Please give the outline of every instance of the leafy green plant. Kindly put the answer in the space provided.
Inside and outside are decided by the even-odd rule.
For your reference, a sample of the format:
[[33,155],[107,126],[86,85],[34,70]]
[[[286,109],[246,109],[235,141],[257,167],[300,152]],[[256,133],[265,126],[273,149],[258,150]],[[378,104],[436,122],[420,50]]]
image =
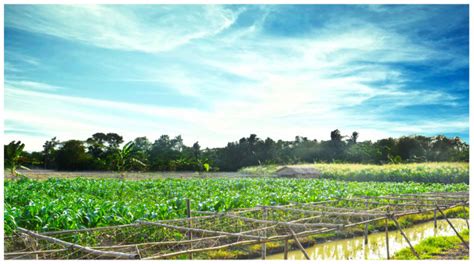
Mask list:
[[131,168],[134,163],[146,167],[146,164],[139,160],[133,157],[132,158],[132,154],[135,146],[135,144],[131,141],[124,145],[122,149],[118,149],[115,154],[114,156],[115,170],[120,173],[121,180],[125,178],[125,172]]
[[[186,197],[192,200],[191,206],[193,210],[225,211],[237,208],[245,208],[263,205],[287,204],[291,202],[311,202],[360,195],[368,195],[375,196],[396,193],[415,193],[439,191],[445,192],[469,190],[469,186],[463,183],[453,184],[402,182],[351,182],[323,179],[246,178],[219,178],[163,179],[135,181],[123,181],[115,179],[93,179],[78,178],[74,179],[50,179],[42,181],[27,179],[13,181],[8,179],[4,183],[4,226],[6,235],[17,226],[39,231],[44,231],[124,224],[130,223],[138,219],[156,220],[186,217]],[[127,189],[127,195],[123,197],[119,191],[122,186]]]
[[20,164],[25,144],[20,141],[14,142],[16,141],[11,141],[8,145],[4,146],[5,168],[9,169],[12,176],[16,177],[18,173],[17,170],[19,168],[30,170],[28,168]]
[[203,166],[204,170],[207,172],[209,172],[210,168],[210,165],[208,163],[204,163]]

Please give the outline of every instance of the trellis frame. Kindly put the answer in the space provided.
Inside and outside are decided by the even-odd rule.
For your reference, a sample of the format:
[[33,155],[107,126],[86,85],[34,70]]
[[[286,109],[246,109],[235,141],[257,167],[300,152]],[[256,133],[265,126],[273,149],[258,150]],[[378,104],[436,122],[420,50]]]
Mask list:
[[[310,259],[298,239],[312,235],[325,233],[371,223],[376,221],[385,220],[386,225],[389,220],[394,222],[400,232],[404,234],[396,219],[401,216],[439,211],[447,219],[442,210],[460,206],[468,206],[469,200],[468,192],[457,193],[429,193],[393,195],[373,197],[367,196],[361,196],[310,203],[296,203],[280,206],[258,206],[254,208],[237,210],[222,213],[195,211],[190,210],[189,201],[187,205],[187,218],[157,221],[139,221],[126,225],[38,233],[21,228],[17,228],[17,235],[22,235],[34,240],[51,243],[60,248],[35,249],[27,251],[31,248],[25,245],[23,249],[4,253],[6,258],[37,258],[41,257],[62,258],[60,253],[72,252],[64,258],[84,258],[161,259],[176,257],[183,255],[194,256],[195,253],[213,251],[237,246],[262,245],[262,259],[266,257],[265,243],[273,241],[280,241],[285,243],[285,258],[287,258],[288,240],[294,240],[307,259]],[[131,243],[123,245],[126,241],[122,241],[117,244],[92,246],[77,244],[54,236],[70,236],[125,229],[131,229],[144,230],[147,226],[183,232],[186,239],[179,240],[149,241],[141,243]],[[404,236],[411,249],[417,254],[407,237]],[[388,232],[385,226],[386,242],[388,244]],[[149,253],[149,248],[158,248],[155,252]],[[232,228],[240,228],[242,232],[235,232]],[[468,247],[456,230],[450,225],[464,243]],[[387,245],[387,259],[391,255]],[[353,208],[356,204],[359,208]],[[366,238],[368,233],[364,232]]]

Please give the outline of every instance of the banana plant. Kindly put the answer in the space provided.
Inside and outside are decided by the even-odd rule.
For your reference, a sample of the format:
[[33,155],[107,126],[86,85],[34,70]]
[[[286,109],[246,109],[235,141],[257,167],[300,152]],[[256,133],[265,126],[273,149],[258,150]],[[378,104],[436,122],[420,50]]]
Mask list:
[[127,170],[129,170],[131,166],[135,163],[140,165],[146,168],[146,164],[132,156],[135,145],[131,140],[130,142],[129,142],[123,146],[123,148],[118,150],[115,155],[115,170],[120,173],[120,176],[122,180],[125,178],[125,174]]
[[25,144],[20,141],[14,142],[16,141],[11,141],[8,145],[4,146],[5,168],[9,169],[12,176],[15,177],[18,175],[17,168],[21,168],[26,170],[30,169],[26,167],[20,164],[20,163],[25,145]]

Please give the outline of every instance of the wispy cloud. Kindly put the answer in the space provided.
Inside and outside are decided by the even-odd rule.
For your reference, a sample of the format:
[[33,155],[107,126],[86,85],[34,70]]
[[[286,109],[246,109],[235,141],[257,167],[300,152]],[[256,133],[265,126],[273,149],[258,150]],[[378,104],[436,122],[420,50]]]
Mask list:
[[5,21],[6,26],[62,38],[67,40],[78,41],[105,48],[149,52],[158,52],[171,50],[176,47],[187,43],[192,40],[210,37],[217,34],[231,26],[237,17],[237,13],[218,6],[206,5],[193,7],[193,13],[188,13],[189,6],[143,6],[135,7],[131,6],[89,5],[40,5],[32,6],[26,5],[24,6],[7,6]]
[[14,88],[12,89],[18,88],[31,90],[50,91],[57,91],[63,89],[62,87],[52,85],[44,83],[22,80],[16,81],[12,81],[9,80],[5,81],[5,88]]

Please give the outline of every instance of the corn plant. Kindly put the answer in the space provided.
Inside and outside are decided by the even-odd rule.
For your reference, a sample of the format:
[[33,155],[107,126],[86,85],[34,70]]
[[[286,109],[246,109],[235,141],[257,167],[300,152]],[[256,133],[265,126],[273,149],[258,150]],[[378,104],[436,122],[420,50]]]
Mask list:
[[[132,181],[123,181],[115,179],[87,179],[83,178],[69,179],[51,179],[39,181],[26,178],[21,180],[6,180],[4,184],[4,230],[7,235],[18,226],[38,231],[48,231],[64,229],[72,229],[132,223],[139,219],[154,220],[178,218],[186,216],[186,198],[192,199],[191,209],[203,211],[225,211],[237,208],[247,208],[259,205],[281,205],[293,202],[303,203],[361,195],[376,196],[397,193],[417,193],[439,191],[443,192],[468,191],[470,186],[464,183],[454,184],[402,182],[352,182],[322,179],[247,178],[213,178],[163,179]],[[127,196],[120,193],[120,188],[126,188]]]

